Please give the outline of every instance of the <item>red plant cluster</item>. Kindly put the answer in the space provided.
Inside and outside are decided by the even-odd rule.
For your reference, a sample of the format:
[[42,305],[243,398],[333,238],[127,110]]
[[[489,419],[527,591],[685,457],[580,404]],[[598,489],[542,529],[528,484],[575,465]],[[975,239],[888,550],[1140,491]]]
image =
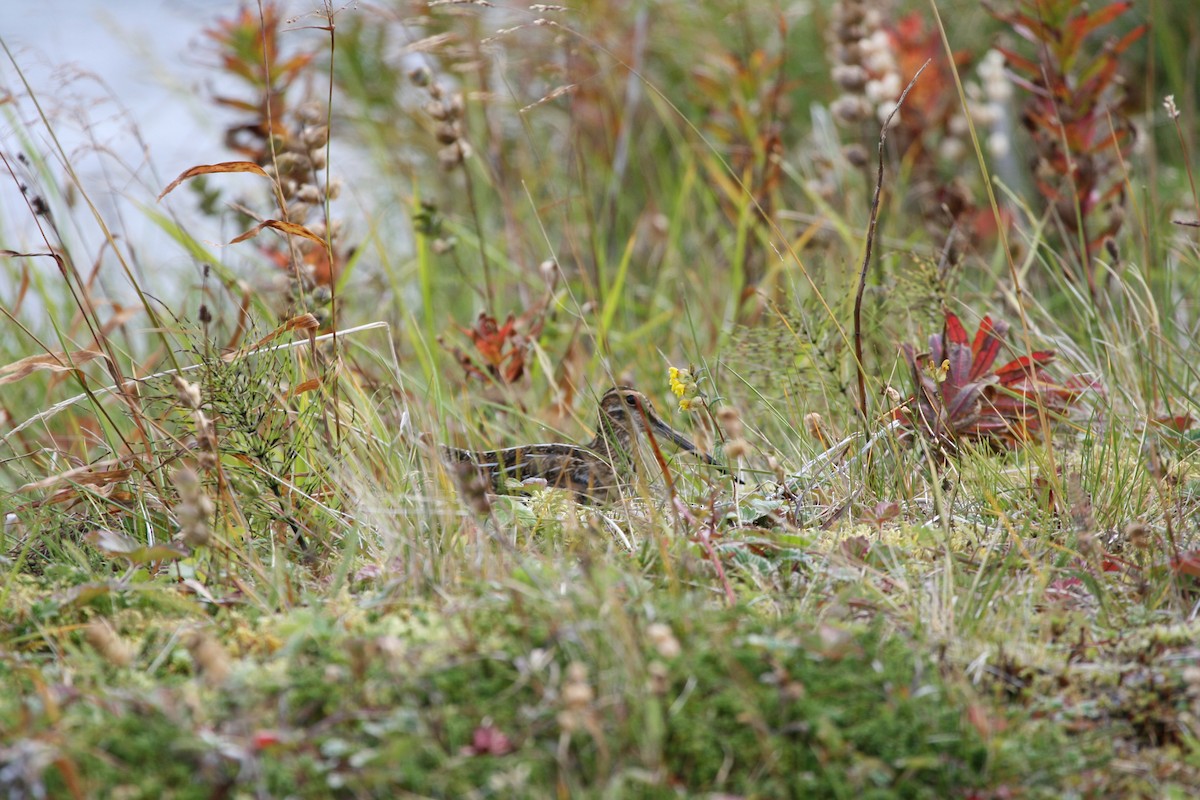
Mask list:
[[[939,167],[938,145],[955,136],[955,126],[965,112],[959,97],[955,74],[971,65],[972,55],[964,51],[955,51],[948,59],[939,29],[926,25],[925,16],[913,11],[898,20],[886,30],[893,43],[899,73],[905,80],[915,75],[927,60],[929,65],[914,85],[903,109],[893,123],[896,129],[895,136],[910,167],[922,215],[931,230],[945,236],[954,227],[965,234],[954,241],[956,245],[986,246],[997,234],[997,217],[986,203],[981,207],[976,196],[977,188],[961,178],[946,181],[944,167]],[[999,223],[1007,226],[1011,220],[1011,212],[1002,208]]]
[[284,59],[280,45],[282,13],[276,2],[263,3],[260,17],[258,9],[243,6],[235,17],[217,20],[216,27],[204,31],[205,36],[213,42],[223,71],[242,80],[256,96],[252,101],[221,96],[214,99],[220,105],[255,115],[256,119],[229,128],[226,132],[226,145],[262,166],[270,160],[270,151],[267,146],[270,135],[285,135],[286,95],[290,88],[315,59],[315,52],[299,52]]
[[906,150],[910,147],[921,148],[913,156],[927,159],[932,157],[932,147],[946,134],[951,118],[962,111],[955,82],[955,70],[965,68],[970,62],[970,54],[960,51],[953,53],[953,65],[948,58],[938,29],[927,26],[925,17],[920,12],[911,12],[886,28],[893,45],[899,75],[905,80],[913,77],[927,60],[931,63],[914,85],[904,107],[894,122],[896,136]]
[[1042,420],[1060,418],[1094,382],[1077,375],[1058,385],[1044,368],[1056,358],[1053,350],[1041,350],[1021,356],[998,367],[994,366],[1010,326],[985,316],[972,341],[956,315],[946,311],[944,332],[929,337],[929,352],[918,355],[910,344],[903,345],[904,358],[910,367],[916,391],[894,415],[904,424],[908,437],[917,432],[954,453],[960,441],[988,441],[1013,449],[1041,429]]
[[338,196],[338,183],[325,174],[329,127],[324,110],[314,102],[293,103],[294,88],[308,75],[315,63],[316,49],[288,51],[281,44],[285,22],[279,2],[263,2],[260,8],[242,7],[234,17],[218,20],[214,27],[204,31],[223,71],[241,82],[247,90],[244,98],[217,96],[214,103],[244,113],[247,117],[225,129],[225,146],[262,168],[277,181],[278,214],[285,223],[307,226],[316,235],[289,241],[285,247],[260,245],[263,255],[283,272],[291,274],[305,290],[334,285],[352,251],[336,243],[339,222],[325,218],[326,203]]
[[1032,58],[1001,47],[1016,84],[1028,92],[1022,121],[1032,137],[1036,153],[1035,178],[1039,191],[1062,224],[1094,296],[1096,291],[1090,259],[1122,227],[1125,184],[1122,166],[1133,140],[1132,126],[1124,112],[1118,70],[1120,56],[1146,32],[1142,23],[1098,46],[1090,40],[1093,35],[1119,19],[1134,6],[1129,0],[1108,3],[1095,9],[1076,0],[1021,0],[1013,12],[992,14],[1009,25],[1016,34],[1035,46]]
[[515,383],[524,376],[526,364],[526,353],[530,345],[541,333],[544,321],[540,308],[529,310],[517,318],[510,314],[503,325],[499,325],[495,318],[485,312],[480,313],[474,326],[470,328],[459,328],[470,340],[476,351],[474,356],[457,347],[449,348],[467,375],[489,382]]

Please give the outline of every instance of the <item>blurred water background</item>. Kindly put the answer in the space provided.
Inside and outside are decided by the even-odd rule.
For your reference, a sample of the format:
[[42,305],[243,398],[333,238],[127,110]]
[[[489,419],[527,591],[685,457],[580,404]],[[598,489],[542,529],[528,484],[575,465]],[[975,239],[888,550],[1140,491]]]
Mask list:
[[[0,16],[0,37],[6,50],[0,59],[0,150],[18,174],[0,168],[0,248],[27,252],[46,250],[19,186],[39,187],[49,196],[55,193],[46,183],[69,187],[67,162],[98,212],[132,246],[137,247],[149,289],[168,293],[198,279],[198,266],[137,208],[139,204],[156,208],[155,195],[187,167],[236,158],[223,144],[223,128],[237,120],[235,113],[217,108],[209,99],[215,94],[239,93],[236,86],[224,85],[202,31],[247,4],[231,0],[9,0]],[[63,231],[75,252],[95,257],[105,238],[99,225],[80,224]],[[101,278],[104,291],[113,299],[130,299],[128,279],[106,268]],[[24,149],[39,154],[48,163],[47,176],[15,160]],[[196,205],[191,193],[179,190],[167,198],[182,210]],[[6,277],[0,286],[0,302],[11,302],[14,288]],[[214,228],[199,235],[216,249],[223,234]],[[53,261],[40,259],[40,275],[53,273]],[[81,202],[75,189],[67,191],[68,202]],[[1,274],[11,276],[14,270],[5,266]]]

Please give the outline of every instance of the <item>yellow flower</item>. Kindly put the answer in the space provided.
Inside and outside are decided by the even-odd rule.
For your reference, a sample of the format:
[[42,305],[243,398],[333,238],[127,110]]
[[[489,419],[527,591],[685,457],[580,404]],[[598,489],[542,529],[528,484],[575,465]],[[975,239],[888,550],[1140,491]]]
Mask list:
[[672,392],[681,398],[685,391],[685,385],[679,380],[681,372],[677,367],[669,367],[669,381]]
[[681,369],[674,367],[669,367],[669,381],[671,390],[679,399],[679,409],[685,411],[691,409],[699,395],[698,387],[689,369]]

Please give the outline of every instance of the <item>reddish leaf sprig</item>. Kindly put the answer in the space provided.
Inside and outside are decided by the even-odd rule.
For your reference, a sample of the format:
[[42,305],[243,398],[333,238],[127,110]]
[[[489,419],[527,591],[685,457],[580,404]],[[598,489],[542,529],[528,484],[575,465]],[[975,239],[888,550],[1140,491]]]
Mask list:
[[1038,350],[995,367],[1010,326],[985,316],[972,340],[956,315],[946,311],[944,332],[929,337],[929,351],[918,355],[912,345],[903,344],[903,354],[915,384],[914,394],[894,414],[904,427],[907,439],[919,433],[949,453],[957,452],[960,441],[984,441],[1014,449],[1041,429],[1042,418],[1062,418],[1085,390],[1096,388],[1092,380],[1076,375],[1059,385],[1045,369],[1056,358],[1053,350]]
[[1146,32],[1143,23],[1097,47],[1092,37],[1119,19],[1134,6],[1127,0],[1109,3],[1093,11],[1076,0],[1019,0],[1014,11],[991,13],[1008,24],[1017,35],[1035,47],[1030,57],[1002,47],[1015,84],[1029,93],[1023,110],[1023,123],[1032,138],[1036,154],[1035,181],[1039,192],[1063,227],[1068,245],[1072,245],[1093,297],[1097,297],[1091,259],[1120,229],[1124,220],[1125,183],[1121,166],[1133,143],[1133,128],[1124,110],[1119,75],[1120,57]]
[[467,375],[488,382],[514,384],[525,375],[526,355],[532,342],[540,335],[544,322],[542,308],[536,308],[525,312],[519,318],[510,314],[503,325],[498,324],[497,320],[485,312],[480,314],[472,328],[458,327],[469,339],[476,352],[470,354],[457,347],[448,347]]

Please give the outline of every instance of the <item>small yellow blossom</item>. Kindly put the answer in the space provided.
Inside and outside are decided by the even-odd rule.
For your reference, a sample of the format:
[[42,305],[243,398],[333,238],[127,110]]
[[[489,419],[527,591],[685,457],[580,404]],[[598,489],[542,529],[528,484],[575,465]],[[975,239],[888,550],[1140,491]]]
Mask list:
[[939,366],[932,361],[929,362],[928,367],[930,374],[937,383],[943,383],[947,378],[950,367],[949,359],[945,359]]
[[694,406],[699,394],[698,386],[689,369],[681,369],[674,367],[669,367],[669,381],[671,390],[679,399],[679,409],[685,411],[689,410]]
[[680,379],[681,371],[675,367],[669,367],[669,381],[672,392],[682,398],[686,387]]

